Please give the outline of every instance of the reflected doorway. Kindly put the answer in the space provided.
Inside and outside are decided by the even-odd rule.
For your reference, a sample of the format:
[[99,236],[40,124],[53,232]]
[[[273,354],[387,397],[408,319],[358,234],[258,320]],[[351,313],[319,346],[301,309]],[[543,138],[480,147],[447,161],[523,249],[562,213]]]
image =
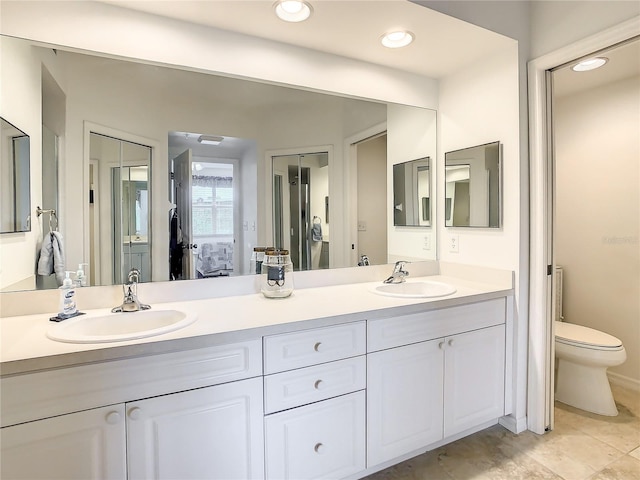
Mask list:
[[89,277],[92,285],[110,285],[124,283],[131,268],[136,268],[141,272],[140,282],[149,282],[152,278],[151,243],[151,169],[152,147],[97,133],[90,132],[90,160],[89,180],[90,184],[89,207],[91,220],[90,229]]
[[272,156],[273,175],[274,235],[275,247],[289,250],[295,270],[312,270],[329,268],[329,152]]

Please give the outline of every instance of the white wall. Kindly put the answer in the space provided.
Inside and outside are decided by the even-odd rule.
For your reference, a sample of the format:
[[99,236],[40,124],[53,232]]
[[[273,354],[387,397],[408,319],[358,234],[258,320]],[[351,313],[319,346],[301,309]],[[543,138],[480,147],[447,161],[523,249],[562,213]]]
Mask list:
[[0,290],[19,288],[35,288],[36,248],[42,237],[42,229],[48,230],[48,215],[36,217],[35,210],[42,200],[42,164],[41,135],[42,129],[41,102],[40,63],[31,53],[31,49],[10,38],[0,37],[0,50],[2,95],[0,101],[2,108],[0,115],[6,120],[30,136],[31,182],[31,232],[4,234],[0,235]]
[[640,386],[640,252],[639,244],[640,230],[640,77],[637,76],[598,88],[557,99],[554,112],[555,128],[556,195],[556,262],[564,267],[564,311],[565,321],[601,330],[621,339],[627,351],[628,359],[623,365],[609,370],[630,379]]
[[[435,162],[437,157],[436,132],[437,118],[432,110],[424,110],[410,109],[401,105],[390,105],[387,114],[387,224],[388,259],[390,263],[400,260],[436,259],[435,240],[435,227],[399,227],[393,225],[393,165],[412,160],[429,157]],[[433,247],[429,250],[424,249],[425,237],[431,237],[427,242]]]
[[530,59],[536,58],[606,29],[640,14],[640,2],[623,0],[553,1],[538,1],[531,2],[531,46]]

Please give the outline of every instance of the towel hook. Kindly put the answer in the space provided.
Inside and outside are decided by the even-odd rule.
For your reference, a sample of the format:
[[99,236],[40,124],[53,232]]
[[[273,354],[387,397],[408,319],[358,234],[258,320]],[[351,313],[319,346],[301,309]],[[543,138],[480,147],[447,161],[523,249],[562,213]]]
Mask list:
[[[38,205],[36,211],[38,217],[39,217],[43,214],[49,213],[49,224],[50,232],[55,231],[57,230],[58,222],[56,211],[55,209],[41,209]],[[54,220],[55,222],[55,227],[54,224]]]

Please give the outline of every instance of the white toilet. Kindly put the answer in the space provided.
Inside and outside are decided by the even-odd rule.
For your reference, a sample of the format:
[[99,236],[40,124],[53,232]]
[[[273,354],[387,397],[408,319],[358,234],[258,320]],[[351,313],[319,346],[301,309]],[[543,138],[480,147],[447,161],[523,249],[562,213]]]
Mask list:
[[607,376],[607,368],[622,364],[627,358],[626,352],[621,340],[613,336],[591,328],[564,322],[562,315],[562,267],[556,267],[556,286],[557,302],[555,326],[555,347],[557,362],[557,369],[555,399],[561,402],[597,414],[615,417],[618,413]]

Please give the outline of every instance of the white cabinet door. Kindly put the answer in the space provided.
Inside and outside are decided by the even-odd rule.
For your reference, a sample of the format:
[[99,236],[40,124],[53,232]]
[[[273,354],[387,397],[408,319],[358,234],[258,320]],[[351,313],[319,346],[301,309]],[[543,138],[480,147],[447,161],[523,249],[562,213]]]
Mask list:
[[146,479],[174,479],[240,480],[259,479],[264,478],[262,377],[245,380],[133,402],[126,405],[129,480]]
[[367,466],[371,467],[425,446],[441,439],[443,432],[443,340],[434,340],[368,354],[367,385],[367,401],[368,435]]
[[41,420],[4,428],[0,431],[2,456],[0,476],[3,480],[25,479],[34,480],[52,480],[56,479],[73,480],[108,479],[121,480],[126,478],[126,458],[124,405],[120,404]]
[[505,326],[501,325],[445,338],[445,409],[444,436],[447,437],[504,415],[505,336]]
[[265,418],[266,477],[272,480],[306,480],[311,479],[326,480],[339,479],[352,475],[365,469],[365,395],[364,390],[332,399],[270,415]]

